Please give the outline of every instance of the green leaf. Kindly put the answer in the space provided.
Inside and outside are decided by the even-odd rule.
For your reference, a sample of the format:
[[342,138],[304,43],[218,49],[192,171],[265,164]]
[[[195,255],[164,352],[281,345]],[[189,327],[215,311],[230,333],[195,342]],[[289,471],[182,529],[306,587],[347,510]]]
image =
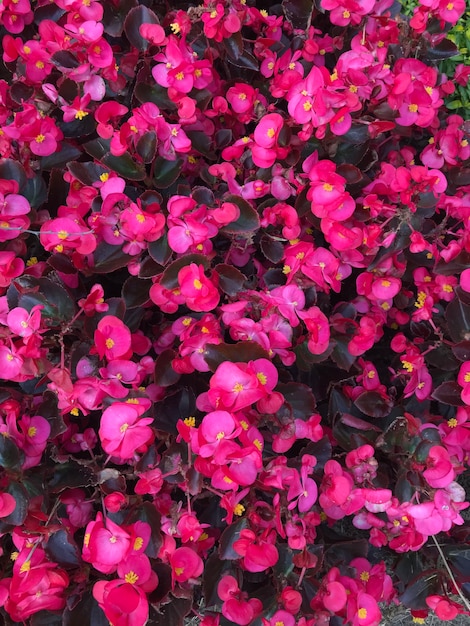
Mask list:
[[139,278],[143,279],[147,279],[159,276],[162,272],[164,268],[158,263],[150,256],[146,256],[140,264],[139,269]]
[[241,32],[235,32],[231,37],[223,39],[223,45],[230,59],[236,60],[240,57],[243,52],[244,48],[243,39]]
[[53,439],[67,430],[67,426],[64,421],[58,409],[58,402],[57,395],[51,391],[47,390],[42,394],[42,401],[37,410],[37,414],[45,418],[48,422],[51,428],[50,439]]
[[467,580],[470,578],[470,548],[466,545],[441,545],[442,550],[448,562],[452,567],[454,574],[457,574]]
[[329,569],[336,566],[336,567],[344,564],[355,558],[367,558],[369,545],[367,540],[363,539],[359,539],[350,541],[337,543],[327,549],[324,554],[324,562]]
[[109,153],[110,147],[110,140],[108,139],[98,138],[82,144],[84,149],[89,155],[100,161],[105,154]]
[[28,179],[26,185],[21,189],[21,193],[27,198],[32,208],[37,209],[48,200],[48,190],[44,178],[41,176],[34,176]]
[[131,9],[126,18],[124,24],[124,31],[131,44],[141,52],[146,52],[150,45],[150,42],[143,38],[140,33],[140,26],[144,24],[159,24],[159,21],[155,13],[142,4]]
[[245,49],[235,60],[229,57],[227,59],[229,63],[237,67],[257,71],[259,70],[259,64],[256,58],[252,53]]
[[62,626],[62,615],[55,612],[43,610],[33,614],[30,619],[30,626]]
[[186,133],[191,141],[191,145],[192,149],[196,151],[203,156],[210,160],[216,160],[216,155],[212,149],[212,140],[210,136],[205,132],[201,131],[187,131]]
[[149,542],[145,551],[146,554],[149,558],[156,559],[162,544],[162,538],[160,530],[161,528],[161,518],[160,514],[151,502],[143,502],[138,509],[132,519],[133,523],[137,521],[142,521],[150,525],[151,530],[151,534]]
[[74,302],[67,291],[60,285],[47,278],[41,278],[36,281],[38,289],[31,290],[21,295],[18,302],[18,306],[25,308],[28,312],[36,305],[42,305],[43,307],[41,314],[43,318],[59,324],[71,320],[75,313],[75,306]]
[[151,102],[160,108],[166,111],[173,111],[177,108],[174,102],[169,99],[167,89],[164,88],[158,85],[151,85],[145,82],[138,82],[134,91],[135,98],[141,103]]
[[232,203],[238,206],[240,210],[240,216],[236,221],[224,227],[221,231],[230,234],[245,234],[257,231],[260,227],[260,220],[257,211],[245,200],[242,197],[230,194],[224,195],[224,201]]

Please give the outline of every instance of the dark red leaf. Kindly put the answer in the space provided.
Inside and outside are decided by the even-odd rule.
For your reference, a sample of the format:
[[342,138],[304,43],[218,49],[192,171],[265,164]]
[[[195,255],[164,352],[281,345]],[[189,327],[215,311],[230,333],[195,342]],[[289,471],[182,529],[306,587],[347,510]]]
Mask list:
[[162,352],[157,358],[155,362],[154,381],[158,386],[164,387],[168,387],[176,383],[180,379],[180,375],[173,370],[172,365],[172,361],[177,355],[173,350],[167,349]]
[[246,276],[239,270],[232,265],[224,264],[219,264],[213,269],[219,278],[219,286],[223,292],[230,296],[236,296],[241,291],[246,280]]
[[432,398],[444,404],[454,406],[460,406],[464,404],[461,398],[462,387],[458,383],[454,381],[448,381],[443,383],[436,388],[432,394]]

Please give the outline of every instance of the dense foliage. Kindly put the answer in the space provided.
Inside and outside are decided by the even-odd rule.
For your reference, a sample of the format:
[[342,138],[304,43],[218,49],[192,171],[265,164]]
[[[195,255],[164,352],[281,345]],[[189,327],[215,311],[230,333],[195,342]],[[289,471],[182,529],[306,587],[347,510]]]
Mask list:
[[204,626],[340,626],[378,626],[384,603],[404,604],[420,624],[431,611],[443,621],[470,610],[470,528],[462,516],[469,505],[459,478],[468,468],[470,442],[470,123],[445,106],[462,113],[470,72],[448,34],[465,11],[465,0],[420,0],[410,18],[394,0],[204,0],[203,5],[158,0],[2,0],[0,11],[3,63],[0,69],[0,532],[0,605],[5,624],[64,626],[179,626],[193,616]]

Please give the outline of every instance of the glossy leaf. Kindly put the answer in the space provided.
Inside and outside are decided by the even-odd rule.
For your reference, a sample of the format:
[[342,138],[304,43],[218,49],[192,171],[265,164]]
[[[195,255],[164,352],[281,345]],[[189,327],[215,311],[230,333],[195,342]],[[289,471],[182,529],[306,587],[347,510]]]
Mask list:
[[13,180],[17,182],[20,189],[24,187],[26,183],[27,179],[24,167],[23,168],[22,164],[12,159],[7,158],[0,161],[0,179],[9,180]]
[[154,183],[157,189],[165,189],[171,186],[178,178],[181,172],[183,162],[182,159],[177,159],[173,161],[167,160],[159,156],[154,160]]
[[50,171],[54,168],[64,168],[68,162],[78,159],[82,154],[81,150],[74,145],[63,140],[60,144],[60,150],[59,150],[48,156],[41,157],[41,168],[45,171]]
[[294,382],[290,382],[285,384],[278,384],[275,390],[281,393],[292,410],[292,414],[295,419],[307,420],[315,411],[316,405],[315,397],[311,389],[306,385]]
[[92,469],[73,461],[69,461],[62,464],[56,464],[52,477],[48,484],[48,487],[52,493],[59,493],[65,489],[79,487],[91,486],[96,484],[96,479]]
[[446,317],[448,324],[448,331],[453,341],[459,343],[470,339],[470,306],[463,303],[459,298],[455,298],[448,305],[446,309]]
[[67,164],[67,168],[73,176],[77,179],[84,185],[91,186],[99,180],[101,175],[108,171],[104,167],[97,163],[91,162],[82,163],[80,162],[71,162]]
[[5,490],[5,492],[10,494],[15,500],[16,505],[14,511],[9,515],[1,518],[1,522],[15,526],[21,526],[24,522],[27,516],[30,498],[23,484],[14,480],[11,480]]
[[455,43],[445,37],[440,43],[433,47],[429,47],[424,54],[424,59],[430,61],[439,61],[453,57],[459,55],[459,50],[455,44]]
[[77,604],[73,604],[72,606],[67,606],[63,614],[63,626],[109,626],[109,622],[96,601],[93,597],[91,592],[86,592]]
[[439,578],[439,573],[435,570],[429,570],[419,575],[409,584],[404,592],[399,598],[401,603],[406,607],[413,610],[427,609],[426,599],[428,596],[438,594],[440,589]]
[[176,423],[179,419],[183,420],[190,417],[194,416],[196,409],[195,396],[193,391],[188,388],[184,388],[177,391],[172,394],[167,394],[163,400],[155,405],[154,421],[155,427],[159,430],[173,434],[177,433]]
[[159,21],[154,12],[144,5],[140,5],[131,9],[126,18],[124,24],[124,31],[131,44],[140,51],[145,52],[150,45],[150,42],[143,38],[140,32],[140,26],[144,24],[159,24]]
[[130,309],[143,306],[147,302],[149,301],[149,291],[151,286],[151,282],[131,275],[125,282],[122,289],[122,297],[124,300],[127,309]]
[[181,375],[174,371],[171,364],[177,355],[173,350],[168,349],[159,354],[155,362],[154,383],[161,387],[168,387],[178,382]]
[[379,418],[388,416],[393,408],[393,401],[389,398],[383,398],[378,392],[372,391],[365,391],[355,399],[354,404],[367,416]]
[[126,152],[119,156],[115,156],[109,153],[102,156],[101,160],[105,165],[118,174],[129,180],[136,181],[144,180],[146,173],[144,166],[133,159],[129,152]]
[[178,259],[168,266],[163,273],[160,283],[167,289],[175,289],[178,285],[178,274],[181,269],[193,263],[201,265],[207,270],[208,264],[208,260],[206,256],[199,254],[189,254]]
[[313,0],[283,0],[282,7],[287,20],[291,23],[294,28],[302,30],[306,29],[310,19],[314,10],[314,4]]
[[8,437],[0,436],[0,466],[5,469],[15,470],[19,470],[24,459],[24,454],[17,446],[12,439]]
[[238,269],[228,264],[219,264],[214,269],[215,274],[218,276],[220,289],[226,294],[230,296],[236,296],[241,291],[246,280],[246,276]]
[[438,386],[433,392],[432,397],[436,400],[444,404],[454,406],[461,406],[464,404],[461,398],[462,387],[458,383],[454,381],[447,381]]
[[221,363],[225,361],[236,362],[247,362],[261,358],[270,359],[268,352],[255,342],[245,341],[240,341],[235,344],[207,344],[204,351],[204,358],[213,373]]
[[240,210],[240,216],[236,221],[224,227],[222,231],[229,234],[246,233],[257,231],[260,226],[260,221],[259,216],[255,209],[245,200],[239,196],[229,194],[224,197],[224,201],[236,204]]
[[221,560],[236,560],[240,558],[240,555],[233,549],[233,545],[240,537],[240,532],[245,529],[250,528],[247,519],[243,518],[232,524],[223,532],[219,542],[219,556]]
[[147,164],[152,162],[156,155],[157,141],[156,133],[152,131],[144,134],[138,141],[136,145],[136,151],[143,161],[143,162]]
[[172,597],[170,601],[162,606],[158,607],[158,611],[152,618],[150,623],[156,626],[184,626],[185,622],[185,618],[191,610],[192,604],[192,598],[180,598]]
[[64,528],[52,533],[46,545],[46,552],[50,559],[54,561],[66,569],[78,566],[81,562],[80,551],[72,536]]
[[148,251],[151,257],[159,264],[163,266],[167,264],[170,259],[172,255],[172,251],[168,244],[168,239],[166,234],[157,240],[149,243],[148,246]]
[[99,243],[93,254],[93,271],[98,274],[106,274],[126,266],[132,258],[123,252],[121,246],[113,246],[103,241],[104,242]]

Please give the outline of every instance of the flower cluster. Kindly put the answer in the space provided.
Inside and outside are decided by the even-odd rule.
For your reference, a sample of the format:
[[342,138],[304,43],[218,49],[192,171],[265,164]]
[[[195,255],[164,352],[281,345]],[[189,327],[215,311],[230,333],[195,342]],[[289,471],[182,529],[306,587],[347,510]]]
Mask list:
[[443,69],[459,51],[446,34],[466,9],[463,0],[421,0],[408,19],[393,0],[285,0],[275,6],[261,0],[204,0],[201,4],[98,0],[4,0],[0,6],[3,67],[0,82],[0,611],[5,622],[139,626],[154,622],[180,626],[187,616],[205,625],[274,626],[379,625],[384,604],[403,603],[419,622],[432,612],[442,621],[470,612],[468,596],[468,497],[463,486],[470,455],[470,125],[445,105],[469,77],[462,63],[448,76]]

